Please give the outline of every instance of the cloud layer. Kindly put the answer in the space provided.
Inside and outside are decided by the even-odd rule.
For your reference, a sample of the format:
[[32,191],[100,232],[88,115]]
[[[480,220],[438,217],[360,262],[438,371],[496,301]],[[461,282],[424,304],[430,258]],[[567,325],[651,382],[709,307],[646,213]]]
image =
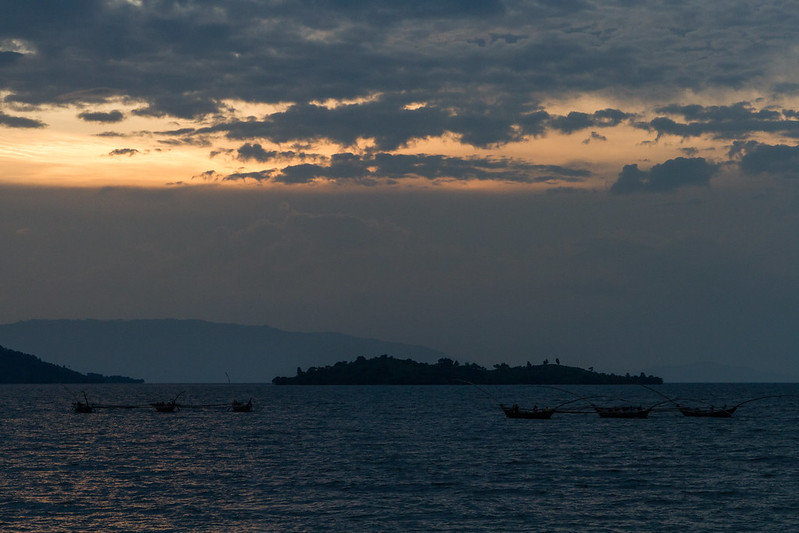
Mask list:
[[[43,128],[47,123],[28,114],[52,105],[82,108],[75,117],[88,123],[123,124],[129,117],[172,118],[195,123],[193,127],[162,133],[161,144],[207,143],[220,134],[229,141],[272,145],[333,143],[342,156],[368,148],[385,153],[449,135],[465,146],[486,150],[548,136],[582,134],[582,143],[614,141],[608,132],[619,127],[635,128],[659,141],[669,137],[718,144],[712,164],[729,162],[723,156],[734,143],[755,140],[764,145],[790,144],[799,130],[799,111],[792,106],[799,83],[792,52],[799,8],[775,1],[669,3],[583,0],[571,2],[497,0],[484,2],[340,2],[329,4],[308,1],[208,2],[97,0],[77,3],[3,2],[3,19],[0,23],[0,128]],[[302,169],[272,167],[219,173],[269,176],[282,183],[303,183]],[[586,95],[618,103],[613,107],[552,110],[552,100],[567,101]],[[256,116],[242,116],[236,102],[282,107]],[[744,100],[707,105],[708,96],[728,94],[750,95]],[[452,154],[423,152],[417,156],[440,156],[440,175],[452,167]],[[661,172],[674,166],[663,159],[647,163]],[[123,103],[131,113],[106,107]],[[644,160],[619,161],[618,169]],[[518,166],[543,164],[529,158]],[[474,180],[486,177],[475,170]]]

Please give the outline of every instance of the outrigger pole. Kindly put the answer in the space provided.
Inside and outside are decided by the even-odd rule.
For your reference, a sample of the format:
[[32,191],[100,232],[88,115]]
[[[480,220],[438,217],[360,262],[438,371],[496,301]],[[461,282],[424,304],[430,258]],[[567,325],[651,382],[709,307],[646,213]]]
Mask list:
[[475,387],[479,390],[490,399],[500,405],[503,403],[498,400],[486,390],[478,384],[461,379],[456,379],[456,381],[471,385]]

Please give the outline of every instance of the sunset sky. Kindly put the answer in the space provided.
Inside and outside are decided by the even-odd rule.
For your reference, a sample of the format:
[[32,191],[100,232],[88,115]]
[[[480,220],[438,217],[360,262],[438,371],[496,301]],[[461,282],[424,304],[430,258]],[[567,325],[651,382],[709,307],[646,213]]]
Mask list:
[[610,371],[635,371],[704,361],[749,367],[794,379],[799,375],[799,6],[777,1],[407,1],[0,1],[0,323],[41,318],[195,318],[304,331],[332,331],[428,346],[459,360],[484,364],[538,362],[545,358]]

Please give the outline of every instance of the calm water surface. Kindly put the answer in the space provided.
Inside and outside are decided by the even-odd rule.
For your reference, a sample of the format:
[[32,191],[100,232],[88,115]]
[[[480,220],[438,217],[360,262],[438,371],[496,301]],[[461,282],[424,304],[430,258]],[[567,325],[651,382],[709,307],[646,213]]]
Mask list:
[[[484,392],[473,387],[277,387],[266,385],[99,385],[82,387],[93,403],[134,404],[168,400],[185,390],[180,402],[192,404],[222,403],[252,397],[256,407],[252,413],[233,413],[222,409],[185,409],[175,413],[157,413],[149,409],[111,410],[79,415],[70,412],[71,394],[61,385],[0,386],[0,531],[753,531],[799,531],[799,397],[771,398],[743,405],[731,419],[691,419],[674,412],[654,412],[645,420],[608,420],[593,414],[556,414],[548,421],[506,419],[493,400],[550,407],[569,398],[560,391],[530,386],[486,387]],[[799,395],[799,385],[668,385],[657,388],[671,397],[694,398],[722,405],[770,394]],[[581,396],[600,395],[649,406],[662,399],[642,387],[567,387]]]

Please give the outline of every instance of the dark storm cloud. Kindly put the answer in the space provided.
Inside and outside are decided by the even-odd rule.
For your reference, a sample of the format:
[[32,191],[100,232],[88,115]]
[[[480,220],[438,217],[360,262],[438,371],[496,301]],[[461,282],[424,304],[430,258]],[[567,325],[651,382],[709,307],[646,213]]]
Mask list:
[[[290,165],[277,170],[267,170],[259,172],[235,173],[224,177],[230,181],[252,179],[259,181],[272,180],[276,182],[290,184],[308,183],[318,178],[363,182],[368,179],[370,184],[379,179],[397,180],[409,178],[471,180],[494,180],[524,183],[546,182],[580,182],[592,174],[587,170],[553,165],[534,165],[505,158],[464,158],[422,154],[406,155],[380,152],[373,154],[361,155],[350,153],[335,154],[325,161]],[[267,161],[274,156],[257,146],[246,144],[241,147],[255,158],[262,155]]]
[[640,170],[636,164],[626,165],[609,191],[615,194],[627,194],[641,192],[670,192],[682,187],[707,185],[718,167],[702,158],[687,158],[679,157],[654,166],[648,171]]
[[115,123],[124,120],[124,116],[122,112],[116,110],[109,112],[83,112],[78,115],[79,118],[85,121],[90,122]]

